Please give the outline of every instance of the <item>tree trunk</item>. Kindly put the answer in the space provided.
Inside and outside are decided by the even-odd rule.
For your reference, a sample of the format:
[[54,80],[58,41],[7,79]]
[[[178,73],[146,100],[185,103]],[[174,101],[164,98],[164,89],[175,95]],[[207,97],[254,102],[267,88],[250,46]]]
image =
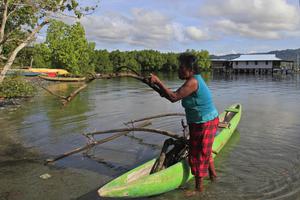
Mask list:
[[5,65],[1,73],[0,78],[0,84],[2,83],[8,70],[9,70],[15,59],[20,50],[21,50],[26,46],[28,45],[31,40],[32,40],[36,33],[40,31],[43,27],[44,26],[49,23],[47,20],[46,20],[36,27],[30,35],[14,50],[9,57],[8,60]]
[[[3,48],[3,44],[2,42],[4,38],[5,27],[6,25],[7,19],[8,5],[8,1],[6,0],[2,3],[4,4],[4,8],[3,12],[1,25],[0,32],[0,56],[2,53]],[[1,84],[1,80],[0,82]]]

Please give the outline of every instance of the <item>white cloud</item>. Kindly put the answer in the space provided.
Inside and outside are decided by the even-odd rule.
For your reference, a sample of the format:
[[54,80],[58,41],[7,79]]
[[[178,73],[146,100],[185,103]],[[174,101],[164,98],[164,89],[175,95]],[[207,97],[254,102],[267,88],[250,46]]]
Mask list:
[[201,40],[206,40],[210,39],[204,31],[196,27],[186,27],[183,25],[174,21],[169,17],[157,11],[151,11],[135,8],[137,9],[132,9],[131,14],[127,16],[117,13],[107,13],[104,15],[82,17],[81,22],[86,29],[87,37],[91,40],[95,41],[98,43],[112,43],[116,44],[120,43],[149,48],[159,48],[168,46],[175,42],[184,43],[194,40],[198,41]]
[[190,26],[186,28],[186,33],[187,37],[188,37],[193,40],[199,41],[206,40],[210,40],[214,38],[210,37],[208,33],[202,30],[201,29],[194,26]]
[[290,4],[285,0],[212,0],[206,0],[200,11],[201,17],[205,16],[211,18],[213,26],[217,30],[221,31],[228,34],[237,34],[248,37],[264,39],[280,39],[293,32],[300,30],[300,13],[298,8]]
[[85,28],[87,33],[87,36],[91,39],[96,40],[100,40],[109,42],[120,41],[126,41],[132,31],[133,27],[129,26],[129,22],[127,18],[112,14],[108,14],[110,15],[98,17],[100,16],[92,16],[82,17],[81,22]]

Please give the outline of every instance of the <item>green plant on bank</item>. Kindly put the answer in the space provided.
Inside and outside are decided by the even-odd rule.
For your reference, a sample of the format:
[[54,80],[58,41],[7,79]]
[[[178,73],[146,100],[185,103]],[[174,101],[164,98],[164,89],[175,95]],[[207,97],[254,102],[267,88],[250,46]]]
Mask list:
[[28,97],[32,97],[36,91],[36,87],[22,78],[20,77],[9,77],[11,78],[6,78],[0,85],[0,97],[9,98],[17,98]]

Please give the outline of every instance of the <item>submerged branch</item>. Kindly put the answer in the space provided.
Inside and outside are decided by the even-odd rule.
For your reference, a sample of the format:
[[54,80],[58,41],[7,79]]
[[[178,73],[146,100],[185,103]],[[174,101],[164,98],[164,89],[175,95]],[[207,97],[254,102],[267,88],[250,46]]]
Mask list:
[[46,91],[50,94],[61,99],[62,103],[64,106],[68,103],[78,94],[84,89],[87,87],[87,84],[85,84],[73,91],[70,95],[66,96],[59,95],[44,87],[41,84],[37,85]]
[[55,93],[51,91],[39,84],[39,88],[40,87],[52,95],[64,100],[66,100],[67,97],[56,94]]
[[[105,143],[112,140],[120,137],[129,133],[131,131],[124,131],[126,132],[121,132],[117,134],[111,136],[100,140],[94,140],[86,145],[72,150],[68,152],[66,152],[60,155],[55,157],[55,158],[46,159],[45,164],[48,164],[56,161],[74,154],[91,148],[97,145]],[[137,128],[141,128],[147,126],[151,124],[152,123],[148,121],[143,123],[137,126],[139,127]]]

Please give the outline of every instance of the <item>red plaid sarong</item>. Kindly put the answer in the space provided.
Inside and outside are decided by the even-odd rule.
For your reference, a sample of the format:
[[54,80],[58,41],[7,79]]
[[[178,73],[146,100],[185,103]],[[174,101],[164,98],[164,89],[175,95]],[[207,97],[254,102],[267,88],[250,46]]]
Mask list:
[[208,171],[209,163],[210,159],[214,159],[212,157],[212,147],[214,139],[215,134],[217,130],[219,120],[218,117],[208,122],[198,124],[194,123],[189,124],[190,137],[189,144],[189,162],[191,169],[192,174],[195,176],[200,177],[204,177],[208,175]]

